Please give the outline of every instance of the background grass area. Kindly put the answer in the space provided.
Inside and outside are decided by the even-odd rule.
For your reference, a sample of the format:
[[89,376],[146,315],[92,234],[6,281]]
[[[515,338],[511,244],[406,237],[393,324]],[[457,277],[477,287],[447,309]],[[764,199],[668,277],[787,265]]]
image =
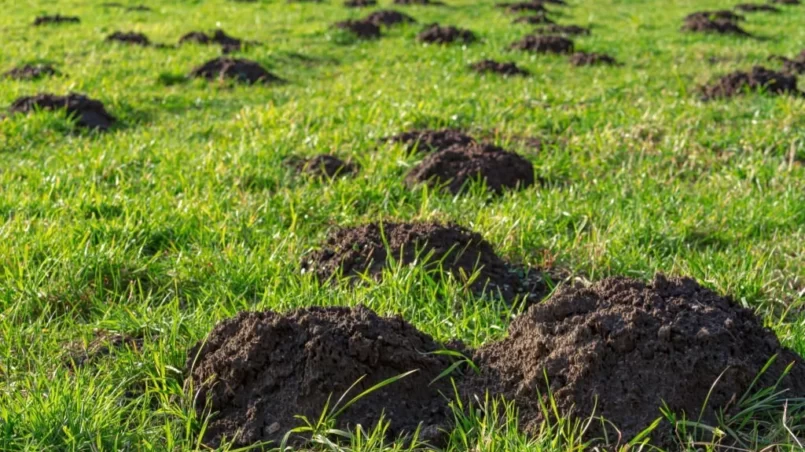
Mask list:
[[[552,8],[560,23],[592,26],[593,35],[576,39],[577,49],[613,54],[624,66],[576,69],[560,56],[534,56],[505,49],[533,27],[511,24],[512,16],[485,1],[449,0],[446,7],[396,7],[421,23],[388,30],[379,41],[359,42],[329,28],[332,22],[368,14],[332,3],[238,2],[221,0],[149,2],[152,12],[128,12],[93,1],[0,0],[1,71],[32,60],[53,63],[65,76],[33,82],[0,81],[0,107],[31,93],[78,91],[103,101],[121,123],[105,135],[77,131],[57,113],[10,117],[0,123],[0,450],[188,450],[197,447],[201,420],[193,415],[183,377],[186,350],[221,320],[241,310],[365,304],[381,314],[398,313],[440,341],[457,336],[474,346],[502,336],[515,311],[499,302],[477,299],[452,281],[432,282],[414,268],[392,272],[384,282],[351,290],[318,286],[299,271],[298,261],[334,227],[382,219],[454,221],[482,233],[505,257],[536,266],[551,261],[588,280],[620,275],[647,278],[657,271],[690,276],[758,311],[786,345],[805,355],[805,250],[805,184],[802,99],[755,95],[704,104],[697,98],[697,86],[727,72],[766,63],[769,54],[796,55],[805,45],[805,7],[785,7],[782,14],[752,14],[743,26],[763,39],[680,34],[681,18],[695,10],[731,7],[731,1],[570,0],[571,8]],[[418,160],[399,146],[378,145],[377,138],[413,127],[461,127],[528,157],[547,184],[490,201],[482,196],[449,197],[403,187],[402,176]],[[290,82],[281,86],[238,86],[200,81],[165,84],[219,54],[218,47],[141,48],[103,42],[115,30],[144,32],[155,42],[174,43],[186,32],[217,27],[238,37],[263,43],[242,53]],[[531,444],[515,432],[475,420],[465,445],[480,450],[565,450],[576,441],[553,431]],[[325,152],[352,158],[364,167],[358,178],[324,182],[295,177],[282,163],[287,157]],[[468,46],[424,46],[414,40],[422,25],[436,21],[472,29],[482,41]],[[100,331],[141,337],[143,343],[116,349],[76,370],[65,364],[75,351],[91,343]],[[473,74],[465,66],[484,57],[515,61],[534,76],[510,79]],[[33,17],[44,12],[79,16],[82,24],[32,28]],[[521,145],[520,137],[538,137],[549,143],[540,151]],[[463,449],[459,427],[450,447]]]

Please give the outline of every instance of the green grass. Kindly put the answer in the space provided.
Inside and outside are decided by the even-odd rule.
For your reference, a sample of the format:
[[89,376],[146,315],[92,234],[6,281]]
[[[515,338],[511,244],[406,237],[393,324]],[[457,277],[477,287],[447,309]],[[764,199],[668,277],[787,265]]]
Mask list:
[[[805,180],[802,99],[754,95],[702,104],[696,86],[726,72],[765,63],[769,54],[795,55],[805,43],[805,7],[784,7],[784,14],[751,14],[744,28],[766,39],[680,34],[681,18],[691,11],[729,7],[733,1],[574,0],[556,16],[560,22],[593,26],[593,36],[575,39],[578,49],[611,53],[624,65],[616,68],[572,68],[563,57],[510,52],[506,46],[531,30],[493,6],[493,1],[448,0],[449,7],[399,7],[421,23],[390,30],[380,41],[356,42],[328,28],[333,22],[366,14],[332,3],[238,2],[222,0],[147,2],[155,11],[129,13],[91,1],[0,0],[1,70],[31,61],[49,61],[66,75],[36,82],[0,81],[0,107],[39,91],[78,91],[103,101],[121,123],[105,135],[77,131],[59,114],[45,113],[0,121],[0,450],[189,450],[197,448],[204,419],[196,417],[184,378],[185,351],[221,320],[243,310],[365,304],[381,314],[398,313],[439,340],[457,337],[474,346],[502,336],[514,312],[502,302],[478,299],[451,280],[435,282],[414,268],[391,272],[383,282],[350,289],[318,285],[299,271],[298,262],[335,225],[352,225],[379,219],[454,221],[480,232],[507,258],[537,266],[551,259],[581,278],[595,280],[614,275],[648,278],[657,271],[692,277],[758,311],[785,345],[805,355]],[[404,188],[402,177],[416,159],[399,146],[377,146],[377,138],[413,127],[461,127],[528,156],[546,185],[490,201],[479,195],[453,197]],[[285,85],[248,87],[181,79],[191,68],[219,54],[218,47],[142,48],[105,43],[104,36],[116,30],[145,32],[154,42],[175,43],[183,33],[220,26],[232,35],[264,43],[243,53],[291,83]],[[578,422],[558,418],[537,439],[519,435],[512,419],[459,410],[449,450],[585,450]],[[295,177],[282,163],[288,156],[335,152],[363,165],[359,178],[324,182]],[[92,341],[97,329],[144,337],[142,348],[121,348],[74,371],[66,364],[71,346]],[[483,41],[469,46],[422,46],[414,38],[422,24],[436,21],[472,29]],[[535,74],[527,79],[478,76],[465,66],[486,57],[515,61]],[[350,450],[401,450],[406,446],[383,444],[380,433],[352,434]],[[47,12],[81,16],[82,24],[33,28],[33,16]],[[539,152],[518,145],[516,136],[538,136],[552,143]],[[763,429],[762,437],[796,448],[795,439]],[[502,414],[515,408],[489,400],[488,410]],[[763,412],[777,426],[783,409]],[[322,439],[316,448],[335,448]]]

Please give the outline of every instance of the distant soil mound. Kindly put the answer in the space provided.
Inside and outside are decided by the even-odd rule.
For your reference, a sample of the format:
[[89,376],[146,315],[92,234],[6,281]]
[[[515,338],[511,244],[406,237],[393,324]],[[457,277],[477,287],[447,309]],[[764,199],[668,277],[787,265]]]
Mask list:
[[529,75],[529,72],[519,67],[513,62],[500,62],[487,59],[471,64],[470,67],[473,71],[481,73],[493,73],[506,76],[525,76]]
[[361,39],[378,39],[381,35],[381,31],[379,25],[364,19],[365,20],[349,20],[338,22],[333,26],[336,28],[341,29],[349,32]]
[[564,37],[552,35],[528,35],[509,46],[510,49],[521,50],[534,53],[551,54],[563,54],[572,53],[574,49],[574,44],[572,40]]
[[575,52],[570,58],[571,65],[578,66],[612,65],[618,65],[617,60],[613,57],[607,54],[599,53]]
[[388,27],[399,24],[408,23],[414,23],[417,21],[410,16],[400,12],[392,10],[380,10],[372,13],[363,19],[378,26],[384,26]]
[[444,26],[434,23],[426,27],[423,31],[418,34],[417,39],[421,42],[439,44],[447,44],[455,42],[461,42],[466,44],[471,43],[477,40],[476,36],[472,31],[458,28],[454,26]]
[[750,92],[763,92],[774,95],[786,94],[799,96],[803,93],[797,90],[797,77],[794,75],[773,71],[760,66],[754,66],[750,72],[738,71],[727,74],[714,82],[701,88],[702,97],[706,100],[738,96]]
[[125,32],[117,31],[107,36],[106,41],[111,42],[119,42],[127,44],[131,44],[143,46],[150,46],[150,41],[147,36],[141,33],[135,32]]
[[10,113],[18,113],[29,114],[41,110],[58,110],[65,111],[68,116],[74,118],[78,126],[91,129],[106,130],[117,120],[106,111],[102,103],[80,94],[71,93],[66,96],[62,96],[46,93],[42,93],[34,96],[21,97],[14,101],[9,109]]
[[45,15],[36,17],[33,23],[34,26],[50,25],[55,24],[80,23],[80,18],[73,16],[64,16],[57,14],[55,15]]
[[227,79],[250,84],[256,84],[260,83],[265,84],[281,82],[283,80],[265,69],[258,63],[250,60],[224,57],[218,57],[194,69],[191,73],[191,77],[202,78],[210,80],[220,80]]
[[37,80],[44,77],[58,75],[59,73],[52,65],[46,64],[28,64],[16,67],[4,73],[2,77],[11,79],[29,81]]

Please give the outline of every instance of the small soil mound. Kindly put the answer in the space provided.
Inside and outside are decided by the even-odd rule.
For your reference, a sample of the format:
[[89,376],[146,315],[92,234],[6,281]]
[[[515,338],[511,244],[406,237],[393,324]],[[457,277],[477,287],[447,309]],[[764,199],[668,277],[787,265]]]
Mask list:
[[440,1],[432,0],[394,0],[394,4],[401,5],[428,5],[437,6],[444,5],[444,3]]
[[293,158],[289,163],[299,172],[316,177],[333,178],[340,176],[348,176],[356,174],[359,170],[359,165],[342,160],[332,155],[324,154],[308,159]]
[[71,93],[66,96],[61,96],[45,93],[33,96],[22,97],[14,101],[9,109],[10,113],[18,113],[29,114],[39,110],[64,110],[69,117],[75,117],[77,126],[93,129],[106,130],[117,120],[106,111],[102,103],[80,94]]
[[143,46],[149,46],[150,42],[146,35],[141,33],[133,32],[122,32],[118,31],[107,36],[106,41],[109,42],[119,42],[127,44],[131,44]]
[[349,0],[344,3],[344,7],[353,8],[358,8],[369,7],[377,5],[377,0]]
[[[382,416],[389,424],[388,439],[415,431],[421,422],[424,431],[438,437],[438,428],[446,428],[449,421],[449,409],[441,393],[451,393],[450,378],[435,379],[452,364],[447,357],[431,354],[444,348],[399,317],[380,317],[364,306],[353,308],[304,308],[283,315],[273,312],[243,312],[217,325],[205,341],[201,341],[188,352],[187,364],[194,386],[199,392],[197,409],[200,415],[208,398],[214,414],[203,439],[207,446],[218,447],[224,437],[228,440],[236,438],[235,446],[244,446],[270,440],[276,448],[288,431],[302,424],[297,415],[316,420],[329,401],[330,409],[353,384],[360,381],[345,398],[346,401],[377,384],[410,371],[416,372],[370,393],[348,408],[337,420],[337,428],[351,429],[359,425],[370,432]],[[291,436],[291,445],[302,445],[307,438]]]
[[[714,383],[718,380],[703,416],[703,423],[714,422],[717,409],[732,407],[749,388],[754,378],[773,355],[778,354],[777,360],[761,378],[757,389],[773,385],[789,363],[796,362],[793,373],[784,379],[781,388],[789,388],[791,398],[805,396],[805,362],[789,350],[783,348],[773,332],[765,328],[752,312],[688,279],[668,279],[660,275],[650,283],[624,278],[607,279],[586,288],[562,288],[546,301],[531,308],[510,325],[508,339],[479,348],[473,360],[481,370],[481,375],[469,375],[464,383],[465,397],[482,396],[488,389],[492,396],[502,395],[518,404],[522,428],[529,433],[538,433],[542,419],[537,390],[544,398],[550,389],[561,414],[584,420],[594,413],[611,421],[627,441],[647,427],[659,414],[663,401],[675,413],[683,412],[691,419],[697,419]],[[659,445],[672,444],[669,424],[660,427]],[[588,435],[600,437],[601,423],[592,421]]]
[[739,4],[735,6],[735,9],[740,11],[749,13],[756,12],[770,12],[777,13],[781,12],[780,9],[770,5],[764,4],[760,4],[747,3],[743,4]]
[[762,91],[773,95],[786,94],[801,95],[797,88],[797,80],[796,76],[770,70],[760,66],[754,66],[750,72],[737,71],[724,76],[712,84],[701,88],[702,98],[707,100],[737,96],[750,91]]
[[513,23],[517,24],[524,23],[522,24],[536,25],[555,24],[555,22],[551,19],[544,13],[540,13],[535,15],[529,16],[520,17],[514,20]]
[[499,194],[508,189],[522,189],[533,185],[535,180],[533,165],[521,156],[490,144],[473,144],[466,146],[454,146],[442,151],[428,155],[424,160],[410,171],[405,180],[411,186],[424,183],[438,187],[443,187],[454,194],[460,193],[470,181],[480,179],[485,182],[488,191]]
[[483,60],[472,64],[469,67],[474,71],[481,73],[494,73],[506,76],[525,76],[530,75],[528,71],[518,67],[514,62],[499,62],[492,60]]
[[692,13],[685,17],[685,22],[698,19],[705,19],[714,20],[718,19],[736,22],[740,21],[745,20],[745,17],[735,13],[735,12],[728,10],[715,10],[711,11],[704,11],[696,12]]
[[617,65],[617,62],[615,58],[609,55],[600,53],[577,52],[570,56],[570,63],[575,66],[613,65]]
[[476,142],[474,138],[460,131],[452,129],[442,129],[440,130],[413,130],[392,136],[383,138],[382,141],[397,143],[404,143],[408,144],[407,152],[412,153],[416,151],[421,152],[436,152],[441,151],[456,145],[463,146],[467,146]]
[[198,31],[194,31],[186,34],[182,36],[179,40],[179,44],[191,43],[202,44],[210,44],[212,41],[211,37],[206,34],[206,33]]
[[544,5],[544,2],[538,1],[528,1],[530,2],[503,3],[499,3],[495,5],[500,8],[505,8],[507,11],[512,13],[529,12],[545,13],[547,10]]
[[410,16],[400,12],[391,10],[381,10],[372,13],[363,19],[364,21],[372,23],[378,26],[385,26],[387,27],[403,23],[414,23],[417,21]]
[[541,28],[537,30],[537,33],[542,34],[552,34],[574,36],[586,35],[590,35],[590,30],[591,29],[575,25],[559,25],[553,24]]
[[280,78],[264,69],[259,63],[250,60],[224,57],[220,57],[209,61],[193,70],[190,75],[191,77],[204,78],[210,80],[218,80],[229,79],[250,84],[255,84],[260,83],[264,84],[282,82]]
[[58,75],[58,71],[52,66],[48,64],[28,64],[14,68],[4,73],[2,77],[11,79],[29,81],[37,80],[44,77]]
[[34,26],[38,26],[55,24],[76,23],[80,23],[80,18],[73,16],[63,16],[58,14],[56,15],[45,15],[36,17],[33,23]]
[[442,26],[435,23],[426,27],[423,31],[418,34],[417,38],[420,42],[440,44],[445,44],[452,43],[457,41],[465,43],[471,43],[478,40],[474,33],[468,30],[458,28],[454,26]]
[[240,39],[229,35],[220,29],[216,29],[211,36],[206,33],[198,31],[193,31],[186,34],[179,39],[179,44],[192,43],[207,45],[210,44],[217,44],[221,46],[223,53],[230,53],[240,51],[243,45],[243,41]]
[[735,23],[735,21],[727,19],[719,18],[712,19],[705,16],[689,16],[682,27],[682,31],[689,32],[711,33],[720,34],[728,34],[740,36],[748,36],[751,35]]
[[348,20],[334,24],[335,28],[341,29],[349,32],[361,39],[378,39],[381,35],[380,27],[374,23],[364,20]]
[[535,53],[554,54],[563,54],[572,53],[574,49],[574,45],[573,41],[565,37],[550,35],[527,35],[522,39],[510,45],[509,48],[512,49],[521,50]]

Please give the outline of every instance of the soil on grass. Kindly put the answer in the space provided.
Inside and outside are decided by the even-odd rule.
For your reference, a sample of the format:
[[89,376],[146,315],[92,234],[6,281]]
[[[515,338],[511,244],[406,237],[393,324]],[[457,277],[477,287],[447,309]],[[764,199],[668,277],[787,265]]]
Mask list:
[[335,23],[333,27],[347,31],[361,39],[375,39],[380,38],[381,34],[380,27],[374,23],[366,20],[348,20],[336,23]]
[[463,146],[467,146],[477,142],[474,138],[458,130],[452,129],[429,130],[412,130],[396,135],[383,138],[382,141],[394,143],[403,143],[407,144],[407,149],[409,153],[418,152],[436,152],[441,151],[456,145]]
[[733,20],[721,18],[712,18],[705,16],[689,16],[685,21],[681,31],[690,32],[695,32],[736,35],[741,36],[750,36],[750,34],[742,28]]
[[574,49],[574,44],[572,40],[564,37],[552,35],[527,35],[519,41],[513,43],[508,47],[511,49],[521,50],[536,53],[542,53],[563,54],[572,53]]
[[309,159],[301,158],[292,158],[288,163],[295,168],[297,172],[316,177],[333,178],[341,176],[350,176],[356,174],[360,168],[357,164],[347,161],[342,160],[335,156],[327,154],[323,154]]
[[193,31],[186,34],[179,39],[179,44],[189,43],[204,44],[217,44],[221,46],[223,53],[229,53],[241,50],[244,42],[240,39],[229,35],[220,29],[216,29],[212,35],[199,31]]
[[369,7],[377,5],[377,0],[349,0],[344,3],[344,7],[353,8],[358,8]]
[[378,26],[385,26],[387,27],[403,23],[414,23],[417,21],[410,16],[393,10],[380,10],[372,13],[363,19],[364,21],[372,23]]
[[570,63],[575,66],[613,65],[618,65],[617,60],[613,57],[609,55],[600,53],[577,52],[570,56]]
[[224,57],[220,57],[209,61],[193,70],[190,75],[197,78],[204,78],[210,80],[218,80],[229,79],[250,84],[255,84],[260,83],[264,84],[281,82],[283,80],[265,69],[258,63],[250,60]]
[[[717,409],[732,410],[766,363],[776,354],[777,360],[760,379],[756,389],[773,385],[789,363],[796,363],[791,375],[783,379],[781,388],[790,389],[791,398],[805,396],[805,362],[791,351],[783,348],[773,332],[763,327],[761,320],[749,310],[701,286],[693,279],[669,279],[659,274],[651,283],[624,278],[614,278],[599,282],[588,288],[566,287],[541,304],[535,305],[510,325],[507,339],[481,347],[472,358],[482,373],[468,375],[463,384],[465,398],[484,395],[488,389],[493,396],[503,396],[517,403],[522,428],[529,433],[537,433],[543,419],[537,394],[552,394],[561,414],[584,420],[593,414],[604,417],[623,433],[624,440],[628,441],[660,416],[659,408],[665,403],[673,411],[697,420],[706,398],[710,399],[701,421],[713,425]],[[663,424],[653,437],[657,445],[673,446],[669,424]],[[601,423],[592,421],[589,438],[602,438]]]
[[713,83],[702,87],[701,92],[703,99],[708,100],[738,96],[750,91],[762,91],[769,94],[778,95],[787,94],[800,96],[801,92],[797,88],[797,77],[794,75],[773,71],[760,66],[754,66],[750,72],[738,71],[725,75]]
[[576,25],[561,25],[553,24],[541,28],[537,30],[537,33],[542,34],[548,34],[567,35],[571,36],[590,35],[590,29]]
[[743,3],[745,4],[739,4],[734,7],[735,9],[740,11],[749,13],[756,12],[770,12],[777,13],[781,12],[779,9],[771,5],[763,4]]
[[[440,428],[448,428],[449,412],[446,399],[439,393],[450,394],[450,378],[436,378],[451,365],[450,358],[432,353],[446,348],[399,317],[380,317],[364,306],[353,307],[305,308],[285,314],[271,312],[243,312],[216,325],[205,341],[201,341],[189,351],[187,361],[194,387],[198,390],[197,409],[202,416],[207,399],[214,414],[202,440],[207,446],[218,447],[223,439],[235,439],[235,446],[244,446],[271,440],[276,448],[288,431],[303,424],[296,416],[301,415],[312,421],[318,419],[329,400],[330,408],[357,382],[341,404],[379,383],[411,371],[415,372],[368,394],[351,406],[338,417],[336,428],[351,429],[359,425],[371,432],[381,416],[390,424],[387,437],[391,439],[414,432],[421,423],[425,439],[438,441]],[[308,438],[299,435],[291,437],[290,445],[302,445]]]
[[80,18],[73,16],[63,16],[58,14],[56,15],[45,15],[36,17],[33,23],[34,26],[48,25],[53,24],[76,23],[80,23]]
[[520,17],[512,21],[516,24],[522,23],[532,25],[536,25],[555,24],[555,22],[551,19],[544,13],[540,13],[535,15],[529,16]]
[[125,32],[117,31],[107,36],[106,41],[111,42],[119,42],[129,44],[139,45],[144,46],[149,46],[150,42],[146,35],[141,33],[133,32]]
[[444,5],[444,3],[440,1],[434,0],[394,0],[394,4],[401,5],[430,5],[437,6]]
[[458,145],[429,155],[420,163],[413,168],[406,177],[406,182],[412,186],[424,183],[436,187],[443,188],[454,194],[461,193],[471,181],[479,179],[484,182],[487,190],[492,193],[499,194],[510,189],[522,189],[533,185],[535,181],[533,165],[527,160],[517,154],[506,151],[499,147],[485,143],[477,143],[465,146]]
[[11,69],[3,74],[4,78],[19,80],[31,81],[50,76],[58,75],[59,73],[54,67],[48,64],[28,64]]
[[729,10],[710,10],[706,11],[701,11],[692,13],[685,17],[685,22],[698,19],[707,19],[714,20],[719,19],[734,22],[745,20],[745,17]]
[[525,76],[529,75],[529,72],[519,67],[513,62],[500,62],[492,60],[484,60],[471,64],[470,67],[473,71],[481,73],[493,73],[508,76]]
[[75,117],[77,126],[93,129],[104,130],[109,128],[117,120],[107,112],[101,102],[76,93],[71,93],[66,96],[61,96],[45,93],[19,98],[13,102],[9,110],[11,114],[16,113],[29,114],[39,110],[64,110],[69,117]]
[[505,8],[508,12],[515,13],[527,12],[532,13],[546,13],[547,11],[546,7],[544,6],[544,2],[538,1],[528,1],[530,2],[503,3],[499,3],[495,5],[500,8]]
[[442,26],[435,23],[428,26],[418,34],[417,38],[420,42],[440,44],[446,44],[455,42],[472,43],[478,39],[472,31],[458,28],[454,26]]
[[770,0],[770,3],[788,5],[799,5],[801,4],[801,0]]

